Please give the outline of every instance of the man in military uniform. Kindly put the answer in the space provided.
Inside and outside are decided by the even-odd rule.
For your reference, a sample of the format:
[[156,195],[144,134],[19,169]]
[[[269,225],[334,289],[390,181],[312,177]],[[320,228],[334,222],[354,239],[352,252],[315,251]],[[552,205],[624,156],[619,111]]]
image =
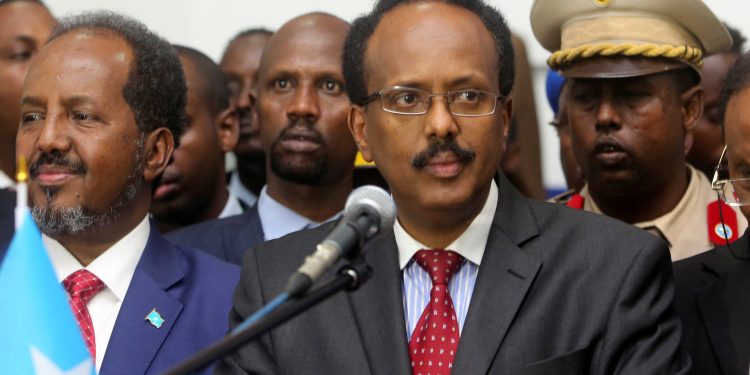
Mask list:
[[[547,63],[567,79],[566,96],[574,155],[586,179],[578,200],[578,208],[616,218],[646,230],[664,239],[669,245],[673,261],[682,259],[736,239],[748,224],[738,213],[718,201],[707,178],[684,161],[692,142],[692,131],[702,114],[704,99],[700,84],[702,56],[726,50],[731,44],[731,38],[724,26],[700,0],[673,0],[657,2],[646,0],[577,0],[562,2],[554,0],[535,0],[530,20],[536,37],[544,47],[553,53]],[[719,213],[720,208],[726,225],[722,224]]]

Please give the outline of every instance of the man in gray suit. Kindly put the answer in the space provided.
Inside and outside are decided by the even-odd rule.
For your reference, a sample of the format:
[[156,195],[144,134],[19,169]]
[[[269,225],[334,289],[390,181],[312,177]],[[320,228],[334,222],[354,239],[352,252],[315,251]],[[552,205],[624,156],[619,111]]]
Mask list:
[[[374,161],[389,184],[398,210],[398,222],[364,246],[364,259],[374,269],[372,279],[353,294],[339,294],[224,359],[217,368],[218,374],[507,374],[684,374],[690,366],[688,358],[679,351],[680,324],[671,306],[674,292],[667,247],[659,239],[614,220],[523,198],[502,175],[493,180],[503,152],[512,105],[508,97],[513,85],[513,53],[508,29],[501,14],[481,1],[386,1],[377,2],[372,13],[355,20],[344,47],[343,68],[350,100],[349,126],[365,160]],[[241,282],[236,292],[230,320],[234,327],[284,289],[287,278],[333,226],[327,225],[264,244],[245,254]]]

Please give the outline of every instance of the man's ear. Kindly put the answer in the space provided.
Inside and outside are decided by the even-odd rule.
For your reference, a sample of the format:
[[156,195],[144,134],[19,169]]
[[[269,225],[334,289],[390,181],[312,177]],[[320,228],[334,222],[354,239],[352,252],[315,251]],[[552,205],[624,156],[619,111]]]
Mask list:
[[681,95],[681,102],[684,125],[685,129],[689,131],[696,127],[703,113],[704,105],[704,90],[700,85],[696,85],[685,92]]
[[143,177],[147,182],[151,182],[163,173],[170,161],[174,150],[174,139],[171,131],[164,127],[159,127],[146,135],[144,142]]
[[352,103],[348,117],[348,127],[365,161],[369,162],[373,161],[372,155],[369,149],[366,136],[366,128],[365,111],[364,107]]
[[230,106],[215,117],[215,122],[217,126],[217,130],[222,151],[224,152],[228,152],[234,149],[239,139],[239,118],[237,110],[234,106]]
[[512,117],[513,111],[513,103],[512,98],[508,97],[505,101],[501,101],[498,110],[502,111],[501,115],[504,127],[503,134],[503,143],[507,142],[509,132],[511,124]]

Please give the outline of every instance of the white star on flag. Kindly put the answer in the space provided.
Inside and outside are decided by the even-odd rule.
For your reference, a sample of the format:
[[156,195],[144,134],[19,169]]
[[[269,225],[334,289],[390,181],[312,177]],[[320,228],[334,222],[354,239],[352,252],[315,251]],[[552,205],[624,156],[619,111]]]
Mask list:
[[36,374],[51,375],[90,375],[94,373],[92,360],[88,358],[67,371],[60,369],[56,364],[37,348],[31,345],[31,354],[35,372]]

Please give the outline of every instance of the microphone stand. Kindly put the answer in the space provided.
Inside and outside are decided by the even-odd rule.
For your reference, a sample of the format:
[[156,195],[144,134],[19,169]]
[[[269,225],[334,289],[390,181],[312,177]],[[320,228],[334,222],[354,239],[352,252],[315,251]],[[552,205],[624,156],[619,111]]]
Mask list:
[[338,275],[332,280],[317,288],[300,298],[291,300],[287,303],[279,307],[238,333],[227,336],[162,374],[163,375],[187,375],[199,370],[210,364],[217,359],[247,343],[255,340],[265,333],[318,304],[342,290],[355,291],[368,280],[372,273],[372,269],[360,258],[339,269]]

